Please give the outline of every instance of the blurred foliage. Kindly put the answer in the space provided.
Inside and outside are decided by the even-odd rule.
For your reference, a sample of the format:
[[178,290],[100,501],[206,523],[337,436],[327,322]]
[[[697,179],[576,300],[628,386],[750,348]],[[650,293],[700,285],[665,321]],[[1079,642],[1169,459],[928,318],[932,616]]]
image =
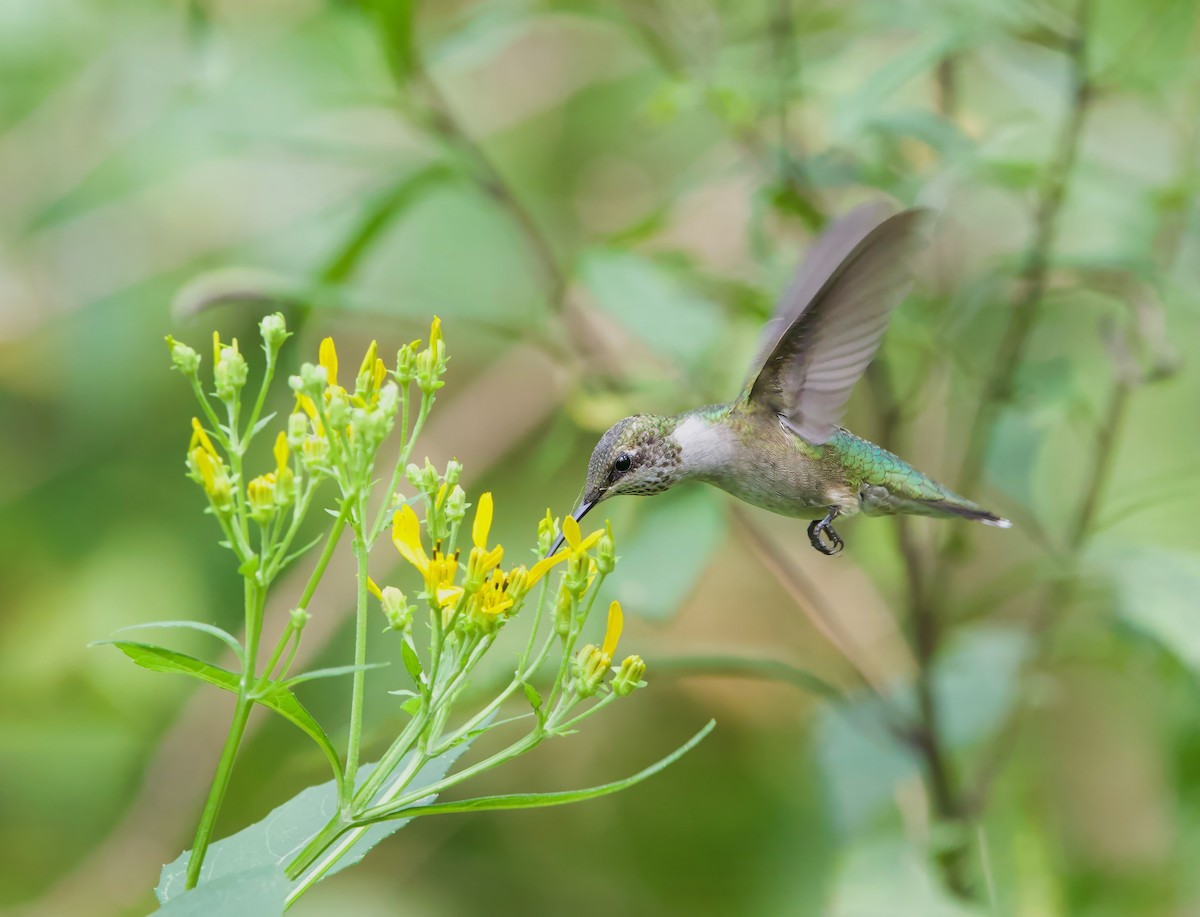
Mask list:
[[[160,865],[186,844],[229,712],[221,699],[84,648],[121,625],[173,617],[237,627],[240,596],[182,472],[191,394],[169,374],[161,335],[249,334],[263,311],[282,307],[301,328],[298,355],[330,331],[395,347],[440,313],[454,348],[443,419],[428,432],[435,462],[456,453],[521,519],[570,508],[597,433],[626,412],[678,410],[735,395],[759,326],[817,226],[861,200],[885,195],[942,212],[916,292],[897,312],[876,366],[854,395],[846,423],[1016,521],[1010,533],[864,519],[846,523],[847,553],[830,561],[809,550],[800,523],[736,511],[722,495],[691,491],[609,507],[625,558],[614,581],[629,613],[641,612],[651,688],[604,733],[545,753],[483,791],[590,785],[642,767],[647,745],[683,741],[689,724],[716,714],[720,727],[702,747],[648,785],[577,808],[414,822],[359,868],[317,890],[296,912],[421,913],[871,914],[1184,914],[1200,908],[1200,691],[1197,687],[1200,476],[1200,264],[1197,4],[1184,0],[907,1],[495,0],[440,2],[0,1],[0,415],[0,730],[0,902],[29,913],[145,913]],[[287,723],[256,718],[218,834],[229,835],[320,778],[322,762]],[[849,698],[833,705],[768,680],[655,677],[655,659],[713,650],[798,664],[842,686]],[[311,664],[346,654],[349,616],[318,593]],[[313,690],[302,698],[318,717],[346,698]],[[377,712],[367,728],[381,746],[397,725]],[[395,687],[372,671],[368,691]]]

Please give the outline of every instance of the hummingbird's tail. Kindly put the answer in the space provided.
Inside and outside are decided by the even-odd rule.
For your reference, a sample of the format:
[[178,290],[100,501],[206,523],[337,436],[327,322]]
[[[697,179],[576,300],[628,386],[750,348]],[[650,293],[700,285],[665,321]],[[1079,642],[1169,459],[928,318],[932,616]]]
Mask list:
[[945,499],[920,499],[912,501],[921,505],[927,512],[917,514],[941,516],[952,516],[980,522],[986,525],[1007,529],[1011,527],[1011,521],[986,510],[972,502],[950,493]]

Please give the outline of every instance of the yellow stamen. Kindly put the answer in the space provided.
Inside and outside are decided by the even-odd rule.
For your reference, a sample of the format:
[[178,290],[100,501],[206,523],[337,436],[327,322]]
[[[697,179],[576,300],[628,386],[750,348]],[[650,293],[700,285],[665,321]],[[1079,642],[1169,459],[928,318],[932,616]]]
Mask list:
[[619,602],[614,600],[610,605],[605,636],[601,651],[611,659],[615,652],[623,627],[623,613]]

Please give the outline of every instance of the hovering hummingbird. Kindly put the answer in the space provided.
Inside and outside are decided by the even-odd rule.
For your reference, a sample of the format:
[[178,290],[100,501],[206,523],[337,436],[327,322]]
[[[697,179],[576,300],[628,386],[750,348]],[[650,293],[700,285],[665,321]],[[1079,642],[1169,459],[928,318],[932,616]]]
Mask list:
[[911,257],[920,240],[924,211],[912,209],[893,214],[888,206],[880,204],[859,207],[834,223],[813,245],[767,325],[743,390],[733,403],[707,406],[670,416],[638,414],[620,420],[603,435],[591,455],[583,497],[572,515],[577,521],[601,501],[620,494],[654,495],[691,479],[712,484],[749,503],[786,516],[814,519],[806,531],[813,547],[825,555],[837,554],[845,544],[831,524],[838,516],[907,514],[971,519],[1006,529],[1011,523],[947,489],[880,446],[856,436],[838,425],[851,389],[865,371],[879,345],[892,310],[905,298],[912,284]]

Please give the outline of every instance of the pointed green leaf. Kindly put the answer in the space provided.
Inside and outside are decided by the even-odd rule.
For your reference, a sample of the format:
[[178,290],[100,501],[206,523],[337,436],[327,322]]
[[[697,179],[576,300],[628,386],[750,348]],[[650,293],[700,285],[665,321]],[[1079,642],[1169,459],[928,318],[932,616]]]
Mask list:
[[245,663],[244,651],[238,640],[228,632],[214,625],[200,622],[183,620],[173,620],[142,623],[120,628],[113,633],[119,634],[132,630],[147,628],[182,628],[196,630],[213,636],[227,644],[234,652],[243,667]]
[[381,817],[380,821],[399,817],[409,818],[427,814],[439,814],[533,808],[561,805],[584,801],[624,790],[664,770],[692,749],[708,735],[715,726],[715,720],[710,720],[698,733],[670,754],[635,774],[618,781],[579,790],[544,793],[514,794],[482,797],[454,802],[403,808],[399,813]]
[[[117,647],[139,666],[153,671],[186,674],[236,694],[241,680],[239,675],[190,656],[153,645],[122,641],[105,641]],[[341,765],[336,751],[322,727],[292,693],[277,683],[270,682],[266,692],[254,698],[255,702],[274,710],[297,726],[312,738],[325,754],[335,773],[339,773]]]

